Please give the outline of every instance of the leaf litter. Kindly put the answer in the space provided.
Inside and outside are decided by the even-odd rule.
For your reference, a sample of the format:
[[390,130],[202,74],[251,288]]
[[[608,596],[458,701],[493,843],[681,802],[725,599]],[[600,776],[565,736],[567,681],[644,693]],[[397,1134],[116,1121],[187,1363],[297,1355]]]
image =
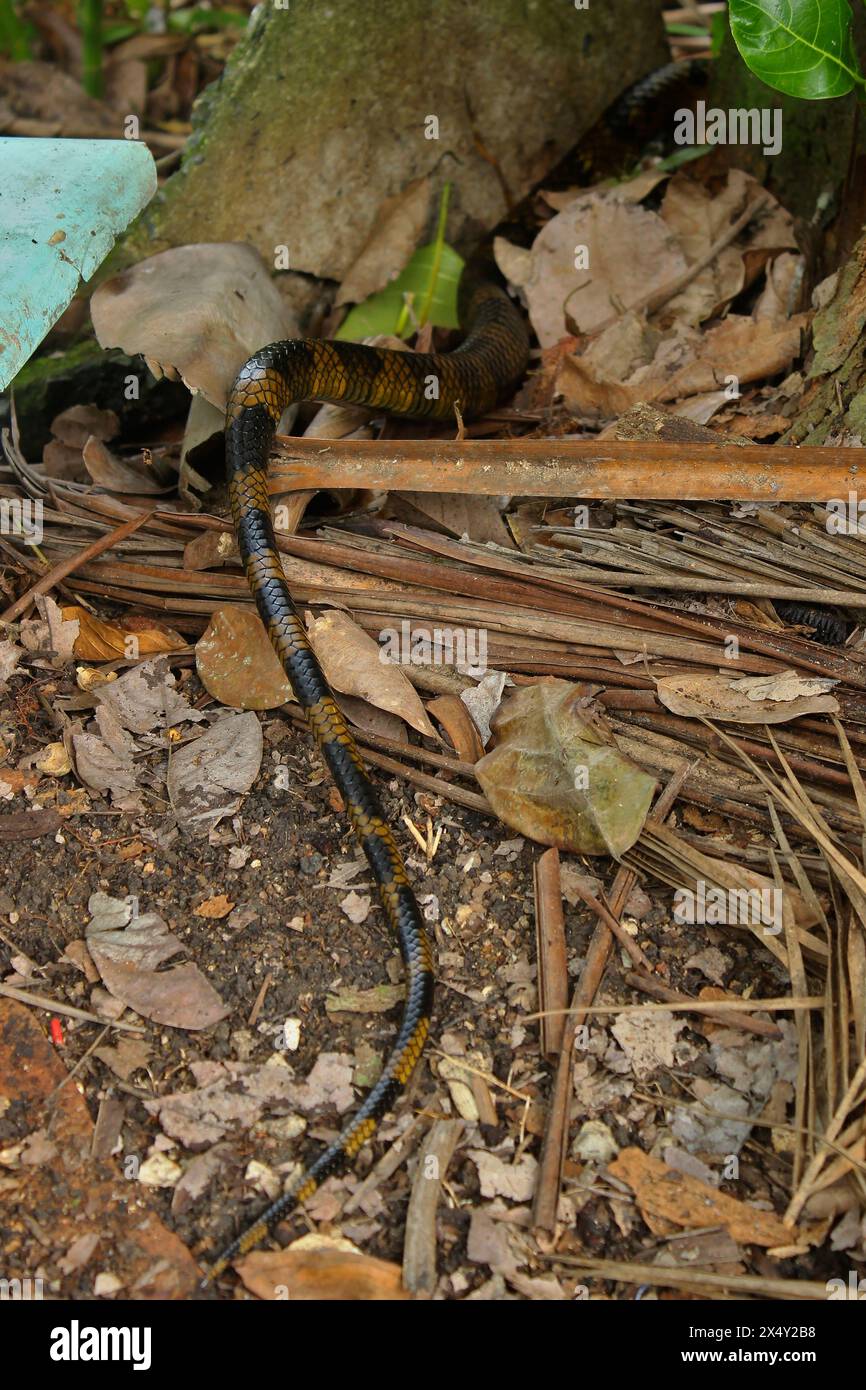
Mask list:
[[[837,536],[829,552],[826,510],[802,505],[505,498],[475,506],[441,492],[406,519],[412,488],[388,496],[370,474],[365,527],[296,521],[280,536],[288,577],[317,611],[311,630],[350,697],[401,719],[400,734],[356,710],[365,755],[401,788],[411,816],[436,820],[444,848],[410,866],[433,901],[449,1027],[473,1005],[473,1045],[419,1081],[426,1100],[468,1124],[448,1179],[471,1219],[466,1259],[439,1274],[445,1297],[564,1297],[574,1286],[566,1259],[600,1249],[669,1266],[678,1256],[673,1231],[694,1231],[695,1273],[756,1268],[753,1247],[769,1248],[779,1283],[809,1274],[807,1248],[832,1233],[833,1248],[864,1256],[853,1174],[861,1173],[863,1007],[854,983],[864,977],[863,792],[856,773],[862,717],[862,562],[855,537]],[[177,863],[177,833],[208,862],[184,902],[219,905],[195,924],[202,963],[237,937],[245,1017],[214,1024],[215,1057],[186,1062],[183,1089],[147,1098],[168,1148],[151,1148],[142,1166],[180,1217],[217,1186],[247,1195],[289,1171],[306,1121],[328,1133],[354,1099],[355,1057],[313,1052],[330,1036],[309,1019],[309,998],[283,980],[289,948],[315,980],[310,931],[321,917],[334,957],[321,1011],[364,1031],[401,990],[367,968],[368,895],[346,892],[364,864],[332,865],[342,823],[286,711],[262,722],[251,710],[283,711],[285,682],[251,693],[269,653],[221,523],[183,508],[184,489],[119,549],[66,577],[77,608],[39,597],[40,615],[9,635],[3,672],[13,700],[40,681],[63,691],[58,734],[101,811],[157,818],[133,859],[136,889]],[[669,178],[649,170],[613,189],[548,193],[552,215],[531,248],[496,248],[513,284],[522,284],[543,354],[531,408],[510,427],[525,434],[694,440],[779,437],[803,388],[802,332],[834,297],[830,283],[804,308],[791,218],[743,174],[702,174],[698,164]],[[536,1144],[557,1117],[538,1062],[527,871],[543,843],[560,844],[569,981],[615,1015],[587,1014],[570,1066],[561,1206],[552,1277],[526,1228],[548,1178]],[[170,476],[106,450],[110,421],[54,421],[57,441],[89,467],[99,492],[58,475],[45,508],[45,553],[54,564],[118,521],[136,483]],[[203,296],[192,334],[182,314],[183,253],[172,264],[145,262],[147,333],[130,346],[219,405],[233,371]],[[88,949],[116,1003],[170,1027],[197,1027],[163,1019],[187,928],[153,911],[88,932]],[[742,923],[680,921],[670,897],[674,890],[772,891],[780,876],[791,915],[778,939]],[[489,666],[479,681],[460,660],[382,668],[381,637],[408,620],[409,633],[483,625]],[[399,197],[343,298],[350,303],[404,267],[420,234],[421,189]],[[855,632],[843,654],[821,646],[770,608],[773,598],[847,605]],[[289,331],[267,290],[249,322],[232,326],[234,355]],[[122,1036],[95,1056],[121,1080],[146,1082],[154,1051]],[[574,773],[594,756],[611,759],[609,804],[579,804]],[[101,847],[105,827],[74,812],[68,820],[113,875],[126,874],[121,846]],[[339,1218],[391,1256],[383,1287],[395,1289],[395,1234],[357,1213]],[[396,1126],[382,1135],[394,1190],[405,1194],[418,1154],[399,1157]],[[214,286],[261,269],[231,262],[236,248],[194,248],[212,258]],[[270,825],[275,796],[290,830],[294,872],[284,876]],[[275,1042],[286,1018],[303,1019],[297,1079]],[[781,1036],[757,1036],[705,1011],[737,1004]],[[138,605],[145,628],[88,613],[93,598]],[[657,822],[647,813],[657,787],[679,777],[677,806]],[[628,1012],[650,980],[703,1012],[664,1000]],[[241,1268],[250,1290],[262,1294],[271,1276],[263,1253]],[[49,761],[32,810],[64,802]],[[1,728],[5,760],[33,754],[25,734]],[[497,856],[490,814],[526,838]],[[608,918],[619,874],[645,899],[638,914],[627,896]],[[306,911],[319,875],[344,897]],[[844,963],[829,969],[833,921],[844,922]],[[573,264],[573,245],[591,238],[593,275]],[[760,1003],[787,992],[796,1027]],[[113,290],[115,312],[144,292],[131,281]],[[68,688],[75,658],[93,663],[93,679]],[[356,1175],[337,1185],[336,1212],[363,1180]],[[497,1136],[487,1128],[484,1092],[496,1097]],[[728,663],[719,638],[734,631],[740,655]],[[536,766],[535,798],[524,798],[526,759]],[[297,1278],[326,1279],[305,1254]],[[440,1231],[456,1231],[451,1209],[439,1207]],[[594,951],[608,972],[590,989]],[[213,619],[193,658],[176,641],[199,638]],[[647,247],[657,247],[649,275],[638,274]],[[741,1159],[739,1177],[722,1176],[731,1155]],[[240,1169],[265,1143],[267,1163]],[[139,331],[116,316],[110,335]],[[399,282],[389,312],[407,308]],[[740,395],[724,389],[735,362]],[[141,573],[141,547],[158,546]],[[717,1221],[725,1239],[699,1234]],[[258,888],[262,862],[274,889]],[[698,970],[714,987],[695,993]]]

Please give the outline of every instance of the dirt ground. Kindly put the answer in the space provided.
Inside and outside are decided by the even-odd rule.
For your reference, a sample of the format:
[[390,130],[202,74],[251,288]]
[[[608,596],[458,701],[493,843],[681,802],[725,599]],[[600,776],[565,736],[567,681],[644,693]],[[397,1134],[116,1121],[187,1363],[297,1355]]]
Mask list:
[[[353,922],[341,903],[349,892],[371,897],[372,883],[311,740],[279,714],[264,716],[264,768],[237,816],[204,839],[183,836],[159,791],[167,755],[149,755],[152,785],[143,814],[116,813],[93,796],[88,813],[67,815],[57,832],[8,846],[0,907],[3,976],[15,970],[30,991],[85,1010],[105,1005],[95,984],[63,953],[83,937],[92,893],[137,898],[140,913],[159,912],[230,1012],[221,1022],[201,1032],[168,1027],[124,1013],[144,1030],[124,1057],[124,1034],[67,1016],[43,1090],[0,1114],[3,1249],[24,1269],[40,1272],[53,1296],[88,1299],[104,1290],[128,1293],[137,1264],[123,1238],[142,1207],[158,1220],[156,1284],[145,1296],[196,1296],[192,1268],[171,1232],[203,1267],[264,1203],[261,1181],[277,1180],[337,1131],[335,1106],[313,1102],[300,1122],[278,1103],[245,1127],[225,1124],[217,1143],[179,1144],[164,1134],[146,1102],[212,1082],[215,1064],[285,1064],[302,1081],[322,1053],[339,1055],[351,1066],[355,1092],[371,1083],[394,1034],[398,1012],[325,1011],[325,997],[339,990],[371,991],[400,979],[400,964],[374,901],[363,921]],[[437,1225],[438,1297],[570,1298],[584,1286],[566,1261],[573,1254],[648,1263],[668,1244],[603,1177],[604,1165],[579,1150],[566,1160],[558,1237],[542,1249],[529,1236],[531,1190],[552,1070],[539,1051],[536,988],[532,864],[540,851],[492,819],[376,777],[392,825],[408,813],[422,829],[429,815],[442,838],[430,863],[404,832],[411,875],[435,937],[440,963],[432,1044],[410,1093],[350,1173],[325,1185],[307,1210],[278,1228],[283,1242],[309,1232],[348,1239],[366,1255],[400,1263],[414,1161],[413,1150],[348,1215],[341,1212],[373,1165],[416,1116],[415,1143],[432,1119],[455,1114],[455,1092],[438,1073],[442,1051],[471,1059],[494,1110],[465,1125],[444,1184]],[[604,1126],[612,1149],[658,1147],[672,1115],[712,1079],[711,1044],[719,1025],[683,1020],[672,1061],[635,1076],[611,1050],[610,1017],[594,1020],[572,1111],[571,1140],[589,1119]],[[722,961],[724,986],[742,996],[784,994],[785,973],[743,932],[677,924],[666,891],[652,884],[632,895],[624,921],[671,986],[695,991],[695,956],[714,948]],[[88,1224],[92,1156],[66,1181],[59,1182],[50,1143],[57,1121],[55,1088],[68,1068],[91,1121],[110,1100],[123,1106],[111,1157],[100,1155],[99,1174],[112,1184],[111,1220],[94,1249],[74,1233]],[[742,1149],[737,1179],[722,1181],[721,1190],[765,1210],[784,1210],[791,1165],[756,1128]],[[782,1259],[733,1247],[702,1256],[701,1265],[796,1279],[846,1278],[851,1256],[827,1248]],[[23,704],[24,686],[4,707],[4,726],[17,725],[19,756],[57,737],[47,711]],[[578,976],[594,921],[582,903],[565,909],[570,974]],[[214,1161],[202,1192],[172,1203],[179,1173],[209,1149]],[[598,1002],[634,1002],[638,998],[622,980],[631,963],[616,949]],[[520,1241],[517,1265],[485,1248],[490,1216]],[[135,1180],[143,1162],[159,1153],[175,1165],[165,1186]],[[636,1287],[593,1279],[591,1297],[635,1297]],[[40,1049],[32,1031],[17,1058],[0,1048],[0,1076]],[[516,1175],[511,1187],[476,1161],[483,1149]],[[168,1249],[183,1270],[169,1290],[158,1276]],[[232,908],[219,919],[196,916],[195,907],[221,897]],[[588,860],[581,867],[608,885],[615,865]],[[285,1050],[285,1021],[297,1020],[295,1049]],[[221,1286],[222,1297],[247,1296],[231,1276]],[[30,1017],[44,1036],[51,1015],[34,1009]],[[769,1044],[728,1030],[737,1047]],[[290,769],[290,778],[273,776],[276,759]],[[51,801],[51,783],[41,783],[37,797]],[[200,687],[191,674],[185,692],[194,698]],[[43,1154],[33,1132],[49,1141]],[[370,994],[354,1004],[368,1010]]]

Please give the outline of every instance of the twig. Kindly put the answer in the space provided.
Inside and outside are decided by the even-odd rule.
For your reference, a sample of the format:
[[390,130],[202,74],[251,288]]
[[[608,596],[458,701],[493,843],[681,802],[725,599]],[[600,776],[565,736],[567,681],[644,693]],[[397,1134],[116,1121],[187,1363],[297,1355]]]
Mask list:
[[[720,1000],[718,1011],[706,1015],[712,1020],[734,1028],[738,1028],[764,1036],[777,1039],[782,1036],[781,1031],[771,1022],[739,1015],[733,1012],[726,1011],[724,1002]],[[625,982],[635,989],[649,994],[669,1003],[683,1005],[691,1002],[688,997],[664,985],[656,979],[644,976],[637,972],[628,972],[625,977]]]
[[[554,1232],[568,1128],[572,1077],[572,1056],[577,1029],[585,1017],[585,1008],[594,998],[603,976],[614,938],[605,919],[600,916],[588,948],[582,976],[573,994],[571,1008],[563,1035],[547,1115],[533,1207],[533,1223],[538,1231]],[[682,768],[675,774],[660,795],[653,810],[654,817],[661,821],[669,814],[691,769],[690,765]],[[621,912],[637,879],[637,873],[622,866],[616,874],[609,900],[614,912]]]
[[[51,1013],[56,1013],[105,1026],[105,1020],[96,1015],[84,1010],[57,1002],[46,997],[6,985],[0,984],[0,994],[26,1004],[32,1005]],[[114,1021],[106,1026],[114,1029],[141,1034],[147,1031],[140,1026]]]
[[542,1054],[553,1061],[561,1049],[566,1019],[559,1013],[567,1004],[567,959],[558,849],[550,848],[535,861],[533,868],[535,900],[539,1006],[543,1014],[540,1032]]
[[722,1291],[729,1290],[741,1294],[752,1293],[769,1298],[801,1299],[826,1301],[828,1287],[822,1282],[797,1279],[770,1278],[748,1275],[724,1275],[693,1269],[669,1269],[656,1265],[550,1254],[545,1257],[553,1263],[582,1270],[599,1278],[621,1283],[678,1288],[692,1288],[704,1286]]
[[411,1292],[431,1295],[436,1286],[436,1214],[442,1182],[449,1163],[463,1131],[463,1120],[439,1120],[431,1127],[419,1156],[407,1212],[403,1262],[403,1284]]

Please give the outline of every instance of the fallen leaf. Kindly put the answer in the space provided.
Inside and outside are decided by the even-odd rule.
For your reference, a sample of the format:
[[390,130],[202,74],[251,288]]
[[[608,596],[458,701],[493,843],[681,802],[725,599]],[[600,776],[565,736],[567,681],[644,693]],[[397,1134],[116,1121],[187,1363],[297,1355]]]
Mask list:
[[248,606],[224,605],[213,613],[206,630],[196,645],[196,668],[203,685],[220,703],[236,709],[251,710],[276,708],[294,699],[290,683],[270,642],[258,613]]
[[359,303],[380,290],[403,269],[417,245],[427,222],[431,189],[430,180],[425,177],[411,181],[395,195],[384,200],[379,209],[370,234],[344,278],[335,298],[335,304]]
[[471,1149],[466,1152],[475,1164],[478,1171],[481,1192],[484,1197],[502,1196],[517,1202],[530,1201],[534,1194],[538,1164],[536,1158],[525,1152],[517,1162],[506,1160],[486,1150]]
[[703,1228],[719,1225],[726,1228],[733,1239],[742,1243],[769,1247],[796,1242],[796,1231],[774,1215],[740,1201],[691,1176],[678,1171],[636,1148],[625,1148],[608,1168],[610,1174],[627,1184],[634,1193],[644,1219],[654,1234],[667,1234],[674,1228],[688,1229]]
[[147,733],[157,728],[166,729],[185,721],[199,722],[205,718],[202,712],[193,708],[186,699],[176,688],[176,680],[164,656],[141,663],[127,672],[115,682],[99,687],[97,695],[100,707],[105,707],[113,713],[122,729],[138,733]]
[[633,1074],[641,1078],[648,1076],[659,1067],[671,1068],[676,1062],[675,1047],[679,1035],[687,1025],[685,1019],[676,1017],[666,1010],[656,1009],[650,1012],[622,1015],[612,1026],[611,1031],[628,1058]]
[[190,962],[162,972],[157,967],[185,948],[182,942],[170,932],[164,920],[155,913],[133,915],[133,903],[95,892],[88,901],[92,917],[86,929],[86,941],[90,955],[111,995],[143,1016],[165,1025],[196,1030],[210,1027],[230,1013],[199,968]]
[[[583,191],[569,205],[545,224],[533,243],[524,278],[517,281],[526,296],[531,322],[542,349],[553,345],[572,330],[569,320],[579,333],[590,333],[606,322],[617,309],[635,304],[655,289],[660,289],[687,270],[687,261],[675,237],[659,215],[640,206],[611,197],[605,189]],[[519,270],[513,261],[508,266],[512,279]],[[501,259],[501,242],[496,245],[497,260]]]
[[103,621],[81,606],[66,606],[61,611],[65,621],[78,621],[79,630],[74,645],[74,656],[89,661],[111,661],[121,658],[138,661],[139,657],[185,649],[187,644],[184,638],[172,629],[161,629],[151,626],[142,626],[140,619],[131,618],[120,621]]
[[588,709],[580,688],[567,681],[555,680],[522,688],[502,705],[493,722],[497,746],[474,766],[478,780],[495,813],[510,827],[541,843],[583,854],[608,854],[618,857],[635,842],[641,830],[654,793],[655,780],[620,752],[604,721]]
[[169,796],[180,826],[188,833],[205,834],[223,817],[234,813],[240,807],[242,795],[249,790],[256,778],[261,764],[263,745],[261,726],[255,714],[248,712],[225,717],[197,739],[178,750],[171,759],[167,781]]
[[379,644],[346,614],[330,608],[307,625],[310,640],[332,689],[367,700],[373,705],[397,715],[419,732],[438,741],[438,736],[417,693],[402,670],[388,659],[388,648]]
[[220,920],[228,915],[236,904],[229,900],[224,893],[203,901],[194,910],[194,914],[203,918],[215,920]]
[[290,1250],[276,1252],[257,1252],[238,1262],[235,1266],[247,1290],[263,1299],[288,1299],[295,1301],[398,1301],[411,1299],[411,1295],[402,1287],[402,1266],[369,1256],[341,1250]]
[[806,714],[839,712],[839,702],[827,692],[839,682],[821,677],[804,677],[793,671],[761,677],[734,678],[714,673],[688,673],[660,678],[656,684],[657,697],[665,707],[682,717],[700,717],[740,723],[774,724],[784,722]]
[[166,375],[180,376],[191,391],[200,392],[209,403],[223,411],[231,387],[241,366],[263,344],[298,336],[298,323],[274,284],[269,268],[256,250],[241,243],[189,244],[169,249],[138,264],[100,285],[91,299],[91,317],[101,347],[120,347],[131,355],[141,354]]
[[401,985],[382,984],[368,989],[360,989],[346,988],[333,991],[326,995],[325,1004],[326,1010],[329,1014],[346,1012],[370,1014],[388,1012],[405,998],[405,987]]

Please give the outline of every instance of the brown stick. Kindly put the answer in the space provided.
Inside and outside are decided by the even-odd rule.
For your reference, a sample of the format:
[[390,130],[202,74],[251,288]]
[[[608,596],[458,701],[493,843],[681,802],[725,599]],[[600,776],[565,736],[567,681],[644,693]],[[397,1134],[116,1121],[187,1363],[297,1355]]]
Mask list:
[[557,1011],[565,1010],[567,1002],[567,958],[558,849],[550,847],[535,862],[533,867],[534,877],[539,1010],[543,1013],[540,1023],[541,1051],[544,1056],[553,1061],[561,1049],[567,1016]]
[[275,443],[269,486],[274,494],[312,488],[342,489],[364,487],[488,495],[509,494],[616,499],[826,501],[856,492],[866,469],[866,449],[715,444],[603,440],[578,441],[501,439],[494,441],[323,440],[280,436]]
[[[536,1230],[554,1232],[567,1138],[572,1070],[572,1055],[578,1027],[583,1024],[587,1014],[580,1011],[591,1004],[602,979],[614,938],[608,926],[609,914],[605,912],[599,919],[588,948],[582,977],[573,994],[571,1011],[567,1018],[549,1104],[533,1208],[533,1220]],[[653,810],[654,817],[662,821],[670,812],[691,769],[683,766],[670,780],[660,795]],[[613,914],[622,911],[638,875],[622,866],[617,873],[610,894],[610,901]]]

